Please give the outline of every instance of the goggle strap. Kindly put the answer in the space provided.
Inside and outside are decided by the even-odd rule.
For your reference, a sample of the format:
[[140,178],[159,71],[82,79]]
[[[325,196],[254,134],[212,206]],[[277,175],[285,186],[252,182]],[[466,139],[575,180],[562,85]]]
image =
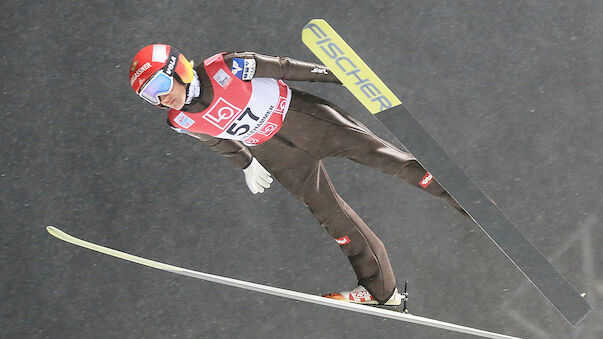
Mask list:
[[179,50],[172,47],[170,50],[170,53],[166,61],[166,63],[163,69],[164,73],[169,76],[173,77],[179,60],[180,51]]

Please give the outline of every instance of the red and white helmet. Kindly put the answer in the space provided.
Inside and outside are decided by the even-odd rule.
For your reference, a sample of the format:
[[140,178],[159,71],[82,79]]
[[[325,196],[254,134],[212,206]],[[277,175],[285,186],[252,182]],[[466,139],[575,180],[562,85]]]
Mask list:
[[140,90],[151,77],[161,70],[167,75],[176,78],[181,84],[189,84],[193,79],[193,67],[180,51],[168,45],[162,44],[153,44],[145,47],[138,52],[132,62],[129,71],[130,84],[136,93],[140,95]]

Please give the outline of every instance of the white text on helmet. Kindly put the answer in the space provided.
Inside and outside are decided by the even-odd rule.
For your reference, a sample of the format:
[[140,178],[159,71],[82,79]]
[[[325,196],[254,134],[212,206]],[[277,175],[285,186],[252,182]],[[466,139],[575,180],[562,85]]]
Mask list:
[[136,71],[131,78],[130,81],[131,86],[132,86],[138,77],[145,71],[151,67],[151,63],[147,62]]
[[166,74],[171,76],[172,74],[172,72],[175,66],[176,60],[176,56],[171,56],[171,59],[169,64],[166,70]]

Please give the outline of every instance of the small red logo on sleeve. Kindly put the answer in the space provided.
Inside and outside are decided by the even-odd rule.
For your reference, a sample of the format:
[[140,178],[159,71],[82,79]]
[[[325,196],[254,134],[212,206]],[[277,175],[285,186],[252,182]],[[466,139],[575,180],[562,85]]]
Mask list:
[[433,181],[433,177],[428,171],[419,183],[423,188],[427,188],[427,186]]
[[348,236],[344,236],[344,237],[336,239],[335,240],[340,246],[343,245],[347,244],[351,241],[350,240]]

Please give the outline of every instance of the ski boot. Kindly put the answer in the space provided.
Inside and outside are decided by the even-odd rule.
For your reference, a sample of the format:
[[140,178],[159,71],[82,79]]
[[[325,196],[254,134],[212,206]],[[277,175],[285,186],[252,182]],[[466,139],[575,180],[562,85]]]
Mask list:
[[326,294],[322,296],[324,297],[342,301],[366,305],[397,311],[399,306],[403,303],[403,310],[400,312],[409,313],[406,304],[408,298],[407,285],[406,281],[405,286],[404,293],[400,294],[397,288],[395,289],[393,294],[385,303],[381,304],[376,300],[375,300],[367,289],[360,285],[350,291],[344,291]]

